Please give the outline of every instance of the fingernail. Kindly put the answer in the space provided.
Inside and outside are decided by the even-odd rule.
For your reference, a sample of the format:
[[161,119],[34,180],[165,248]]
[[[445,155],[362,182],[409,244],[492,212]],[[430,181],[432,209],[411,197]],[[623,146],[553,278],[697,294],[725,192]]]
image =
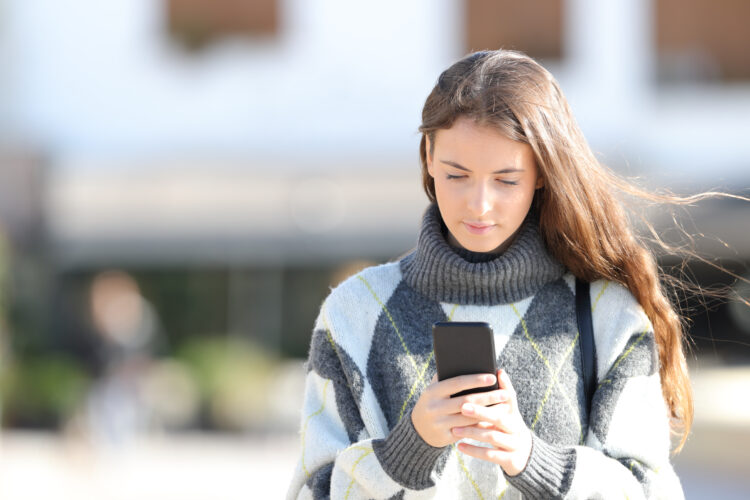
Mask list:
[[457,435],[461,435],[463,432],[463,428],[459,427],[455,427],[454,429],[453,427],[453,433]]
[[487,383],[494,383],[495,381],[495,377],[492,375],[486,375],[485,377],[484,375],[483,381]]

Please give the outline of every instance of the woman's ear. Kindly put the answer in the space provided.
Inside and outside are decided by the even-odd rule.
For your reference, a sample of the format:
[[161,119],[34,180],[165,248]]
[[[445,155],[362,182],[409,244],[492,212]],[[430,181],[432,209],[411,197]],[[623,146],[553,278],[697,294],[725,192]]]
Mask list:
[[538,165],[538,162],[535,161],[535,169],[537,177],[535,186],[535,190],[541,188],[545,186],[545,180],[543,175],[542,174],[541,170]]

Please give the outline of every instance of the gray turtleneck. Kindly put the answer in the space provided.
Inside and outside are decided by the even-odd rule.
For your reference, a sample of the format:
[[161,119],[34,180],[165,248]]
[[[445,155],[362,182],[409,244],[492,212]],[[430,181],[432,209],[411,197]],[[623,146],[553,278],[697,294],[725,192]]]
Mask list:
[[[591,416],[585,413],[575,306],[574,277],[547,252],[534,213],[528,215],[510,246],[501,255],[476,253],[449,245],[437,205],[433,203],[425,210],[415,250],[397,261],[367,268],[334,288],[322,305],[311,340],[301,424],[301,454],[287,498],[499,498],[606,498],[627,496],[631,498],[682,498],[682,490],[669,462],[669,429],[658,377],[658,360],[651,326],[632,294],[617,284],[600,281],[591,284],[593,321],[599,361],[599,386],[594,395]],[[453,445],[438,449],[424,442],[412,425],[411,410],[436,371],[430,331],[435,321],[485,321],[493,328],[498,365],[509,374],[517,394],[519,409],[533,435],[532,452],[525,470],[516,477],[506,477],[498,465],[462,454]]]
[[439,301],[464,304],[504,304],[517,301],[534,294],[546,284],[563,276],[564,267],[550,256],[545,247],[539,231],[537,219],[530,211],[513,242],[503,254],[480,253],[449,245],[445,236],[445,227],[436,204],[432,202],[425,212],[416,250],[402,259],[401,268],[406,282],[416,290]]

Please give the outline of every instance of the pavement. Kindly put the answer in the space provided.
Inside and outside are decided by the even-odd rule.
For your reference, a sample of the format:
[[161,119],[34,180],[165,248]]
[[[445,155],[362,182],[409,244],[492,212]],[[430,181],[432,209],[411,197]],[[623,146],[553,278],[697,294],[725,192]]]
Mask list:
[[267,499],[283,498],[294,467],[298,450],[298,437],[292,434],[239,437],[214,434],[183,434],[167,437],[152,437],[119,449],[95,449],[55,434],[30,432],[5,432],[0,447],[0,497],[4,500],[37,500],[53,498],[57,500],[159,500]]

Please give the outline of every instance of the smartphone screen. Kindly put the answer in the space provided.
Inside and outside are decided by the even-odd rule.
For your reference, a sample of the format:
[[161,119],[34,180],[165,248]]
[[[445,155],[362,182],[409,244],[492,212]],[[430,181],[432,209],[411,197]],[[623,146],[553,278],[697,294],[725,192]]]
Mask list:
[[[438,380],[442,380],[460,375],[483,373],[497,374],[497,364],[495,355],[493,331],[487,322],[438,322],[433,324],[433,345],[437,370]],[[452,395],[452,397],[498,389],[497,381],[494,385],[469,389]]]

